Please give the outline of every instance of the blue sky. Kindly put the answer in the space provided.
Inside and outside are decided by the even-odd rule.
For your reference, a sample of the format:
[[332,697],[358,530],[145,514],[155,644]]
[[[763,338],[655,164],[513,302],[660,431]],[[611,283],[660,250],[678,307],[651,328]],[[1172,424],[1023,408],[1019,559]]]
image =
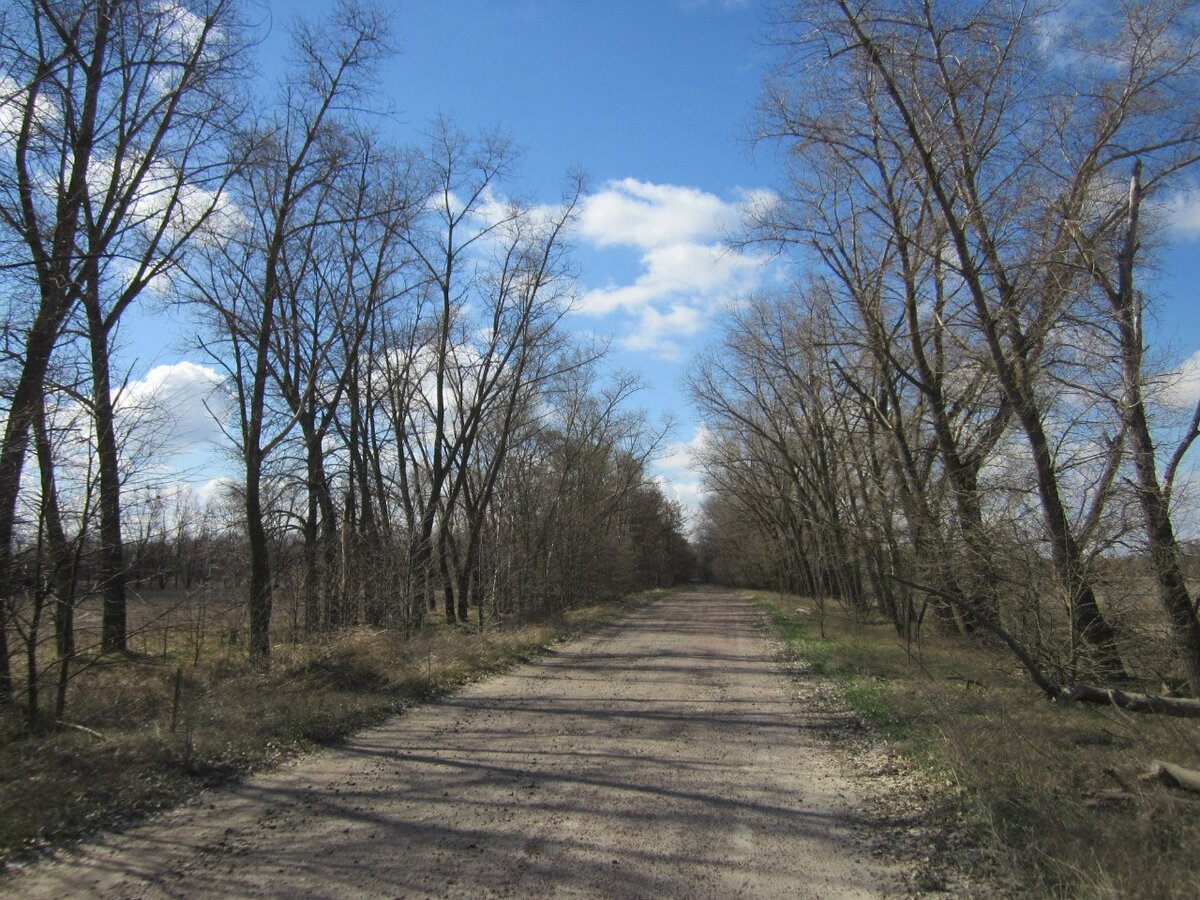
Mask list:
[[403,132],[419,132],[432,116],[443,113],[467,128],[499,126],[524,148],[523,181],[536,200],[554,199],[570,167],[586,171],[594,195],[584,211],[577,247],[583,294],[573,325],[612,340],[612,365],[640,372],[647,386],[637,399],[656,419],[676,422],[659,469],[675,495],[693,508],[698,501],[698,477],[688,466],[687,448],[696,438],[695,417],[679,384],[687,359],[712,336],[713,322],[725,302],[758,286],[766,274],[758,261],[720,250],[721,228],[736,226],[738,202],[774,181],[770,153],[754,155],[747,139],[752,107],[773,53],[764,41],[766,6],[747,0],[491,0],[424,1],[398,5],[397,34],[400,52],[385,71],[385,82]]
[[[570,169],[586,171],[592,191],[576,238],[582,297],[571,326],[612,340],[614,365],[640,372],[648,386],[638,399],[656,418],[671,417],[677,424],[659,468],[677,496],[693,506],[698,496],[698,478],[687,466],[687,447],[698,438],[695,417],[678,383],[690,356],[711,339],[723,303],[776,277],[756,259],[720,251],[722,228],[736,224],[738,202],[779,180],[770,151],[751,152],[747,139],[754,101],[774,54],[764,38],[768,6],[760,0],[416,0],[382,5],[393,11],[397,55],[381,69],[379,84],[390,111],[385,129],[400,143],[419,142],[432,117],[444,114],[466,131],[500,128],[524,150],[517,188],[532,201],[556,201]],[[1192,223],[1173,232],[1179,240],[1164,253],[1156,342],[1177,362],[1191,357],[1195,392],[1200,394],[1200,319],[1197,294],[1200,209],[1194,202],[1179,218]],[[186,406],[206,380],[196,368],[153,369],[200,357],[183,349],[188,337],[186,322],[165,314],[139,318],[125,329],[125,354],[135,377],[178,381],[179,416],[187,435],[212,434],[199,411]],[[287,24],[296,13],[319,17],[331,0],[277,1],[265,4],[272,30],[260,50],[265,78],[286,51]]]
[[[736,225],[738,203],[773,182],[769,153],[756,161],[747,141],[752,106],[771,53],[763,42],[764,6],[737,0],[453,0],[382,4],[393,11],[396,55],[382,67],[378,83],[389,111],[382,129],[400,143],[420,143],[432,118],[443,114],[468,132],[499,128],[523,150],[514,189],[535,202],[557,200],[571,170],[584,170],[592,191],[577,234],[575,258],[581,271],[579,310],[569,318],[570,326],[611,341],[611,366],[640,373],[647,386],[635,400],[657,421],[675,421],[660,467],[678,497],[694,505],[698,481],[686,464],[686,448],[696,435],[694,416],[678,384],[687,359],[712,335],[713,320],[727,301],[758,286],[766,275],[759,261],[721,249],[722,230]],[[158,396],[176,409],[181,450],[217,436],[195,400],[207,389],[205,372],[179,361],[204,362],[188,345],[187,319],[161,310],[133,318],[123,330],[123,357],[133,369],[135,393]],[[270,32],[258,52],[264,80],[275,77],[274,63],[287,53],[288,24],[296,14],[319,18],[332,1],[276,2],[264,4]],[[211,457],[183,452],[177,462],[201,466],[192,476],[198,484],[214,475]]]

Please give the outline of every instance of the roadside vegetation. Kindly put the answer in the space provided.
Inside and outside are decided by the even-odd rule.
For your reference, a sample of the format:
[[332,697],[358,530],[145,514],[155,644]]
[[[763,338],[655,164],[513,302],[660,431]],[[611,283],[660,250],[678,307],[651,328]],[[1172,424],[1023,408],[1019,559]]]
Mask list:
[[98,830],[167,808],[197,793],[326,744],[461,685],[533,657],[552,644],[604,626],[657,595],[649,592],[582,607],[521,625],[480,629],[431,621],[408,638],[393,629],[352,627],[321,643],[279,643],[270,672],[252,664],[243,648],[222,643],[214,631],[198,665],[191,645],[170,643],[164,652],[137,659],[111,657],[91,668],[74,687],[77,706],[89,712],[72,727],[29,732],[10,719],[0,737],[0,870]]
[[[404,144],[383,131],[388,105],[377,76],[398,28],[386,7],[355,0],[332,2],[323,18],[294,20],[284,74],[270,85],[254,78],[257,44],[268,22],[239,0],[163,3],[158,0],[9,0],[0,5],[0,146],[0,332],[0,749],[58,730],[74,750],[88,746],[89,733],[156,722],[164,690],[174,710],[168,731],[190,765],[197,748],[187,704],[244,683],[249,694],[283,691],[298,671],[320,695],[328,676],[403,691],[404,666],[356,675],[359,643],[401,649],[429,634],[433,618],[461,627],[459,655],[491,654],[491,637],[639,590],[672,584],[692,567],[681,511],[649,472],[666,433],[632,405],[639,381],[607,364],[604,342],[573,333],[563,322],[579,291],[569,241],[585,188],[581,175],[564,176],[561,203],[520,200],[515,145],[499,133],[469,133],[440,118]],[[123,368],[118,334],[132,309],[149,319],[166,308],[189,326],[191,359],[137,377]],[[304,736],[321,720],[289,711],[323,705],[303,690],[266,717],[266,731]]]
[[[719,582],[818,597],[817,633],[823,609],[890,622],[901,644],[912,647],[944,630],[987,653],[999,644],[1044,698],[1200,719],[1200,614],[1197,609],[1195,445],[1200,435],[1200,403],[1188,361],[1167,362],[1169,336],[1155,335],[1155,248],[1172,236],[1165,209],[1191,195],[1200,161],[1200,32],[1193,2],[1165,0],[1108,4],[1064,28],[1063,9],[1043,3],[794,0],[783,5],[773,26],[779,57],[760,102],[756,136],[786,157],[783,182],[748,212],[742,243],[777,254],[794,268],[794,282],[730,310],[723,333],[691,369],[691,392],[709,431],[701,455],[708,493],[697,540],[707,575]],[[1195,768],[1191,750],[1173,762]]]
[[778,591],[775,621],[815,669],[840,679],[847,702],[908,752],[966,787],[981,820],[1049,895],[1195,897],[1200,777],[1200,630],[1195,445],[1200,435],[1200,407],[1189,360],[1154,331],[1156,249],[1172,235],[1166,210],[1193,194],[1200,157],[1200,32],[1194,2],[1163,0],[1091,5],[1083,17],[1069,4],[895,0],[788,0],[772,23],[779,55],[758,106],[756,137],[785,158],[782,182],[750,210],[740,242],[775,254],[794,268],[793,283],[731,309],[723,332],[690,371],[691,392],[709,431],[701,459],[708,491],[696,541],[705,576],[727,585]]
[[1155,759],[1189,759],[1196,750],[1197,726],[1182,718],[1137,716],[1119,709],[1039,700],[1004,646],[982,646],[945,632],[931,633],[906,648],[891,623],[876,616],[855,616],[840,608],[826,611],[821,639],[815,602],[810,598],[772,593],[756,595],[793,652],[816,672],[836,680],[845,699],[874,731],[925,769],[953,782],[959,789],[968,827],[989,837],[1003,858],[1014,861],[1028,890],[1047,896],[1094,897],[1193,897],[1200,893],[1200,875],[1192,862],[1200,840],[1199,800],[1144,775]]

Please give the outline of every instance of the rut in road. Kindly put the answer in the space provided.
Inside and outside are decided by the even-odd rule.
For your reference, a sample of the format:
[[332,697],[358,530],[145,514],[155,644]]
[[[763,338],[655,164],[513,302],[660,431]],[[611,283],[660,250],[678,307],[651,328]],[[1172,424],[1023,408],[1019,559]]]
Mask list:
[[668,596],[603,632],[568,645],[540,660],[404,715],[278,772],[263,775],[128,831],[96,841],[60,862],[42,865],[2,887],[25,896],[651,896],[879,896],[899,889],[893,873],[869,858],[855,837],[860,799],[831,748],[812,731],[818,723],[795,702],[758,608],[733,593],[710,589]]

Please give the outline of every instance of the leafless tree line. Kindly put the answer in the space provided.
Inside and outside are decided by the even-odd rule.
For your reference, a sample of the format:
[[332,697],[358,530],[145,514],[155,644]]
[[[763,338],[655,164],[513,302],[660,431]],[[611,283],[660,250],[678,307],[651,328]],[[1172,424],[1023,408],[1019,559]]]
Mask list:
[[[689,564],[680,511],[647,476],[647,463],[662,438],[628,404],[634,380],[601,373],[603,348],[580,346],[562,326],[575,289],[569,238],[585,185],[574,175],[558,204],[541,206],[510,196],[518,155],[508,140],[435,121],[420,146],[394,147],[379,134],[375,82],[378,63],[390,52],[388,23],[378,8],[341,2],[326,21],[296,26],[289,72],[269,101],[245,79],[254,36],[235,0],[163,3],[146,0],[14,0],[0,9],[0,210],[5,284],[4,431],[0,463],[0,700],[16,702],[13,660],[24,657],[26,706],[36,719],[38,682],[48,667],[41,643],[43,617],[53,620],[60,718],[71,668],[86,653],[128,651],[127,588],[135,578],[205,580],[218,570],[246,590],[249,652],[264,661],[279,630],[279,593],[285,591],[298,638],[358,623],[414,630],[438,607],[449,622],[527,617],[679,577]],[[210,406],[233,448],[241,476],[203,516],[146,487],[158,462],[151,427],[130,428],[113,355],[120,322],[132,305],[181,303],[197,321],[197,347],[225,380]],[[103,598],[100,646],[76,648],[72,618],[80,602],[95,594]]]
[[858,611],[878,610],[910,638],[928,613],[965,633],[985,633],[1007,644],[1047,695],[1086,674],[1111,681],[1166,674],[1140,669],[1115,604],[1101,602],[1115,563],[1141,571],[1158,601],[1174,671],[1200,694],[1200,625],[1174,517],[1195,515],[1177,490],[1185,454],[1197,437],[1200,409],[1171,409],[1145,342],[1143,285],[1153,254],[1155,203],[1167,200],[1200,159],[1200,26],[1191,3],[1130,0],[1071,18],[1070,6],[927,0],[788,2],[775,26],[783,61],[762,100],[759,135],[786,153],[788,180],[774,199],[753,209],[744,239],[793,259],[801,274],[787,294],[755,298],[734,313],[721,343],[693,368],[691,388],[711,430],[706,465],[711,490],[702,542],[715,575],[837,598]]

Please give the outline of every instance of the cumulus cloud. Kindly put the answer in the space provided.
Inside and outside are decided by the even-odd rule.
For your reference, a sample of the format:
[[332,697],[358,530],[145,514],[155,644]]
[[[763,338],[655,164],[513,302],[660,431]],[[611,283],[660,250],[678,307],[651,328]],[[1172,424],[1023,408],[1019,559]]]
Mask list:
[[[246,218],[227,194],[187,180],[188,174],[167,161],[131,153],[122,159],[120,172],[111,158],[96,156],[89,162],[87,180],[95,202],[101,205],[109,194],[118,195],[128,194],[130,220],[148,232],[155,233],[165,226],[170,239],[179,240],[196,230],[195,240],[216,244],[248,226]],[[46,189],[52,197],[57,190],[57,186],[51,183]]]
[[704,327],[705,315],[694,307],[677,304],[662,312],[651,306],[639,310],[637,328],[619,342],[628,350],[648,352],[663,359],[674,360],[680,358],[681,352],[675,339],[694,336]]
[[117,413],[127,426],[153,432],[153,439],[168,454],[182,454],[208,447],[223,440],[223,435],[215,417],[223,419],[229,412],[229,400],[222,389],[222,377],[214,369],[188,361],[156,366],[148,371],[144,377],[128,384],[117,400]]
[[649,249],[677,243],[710,240],[719,236],[723,228],[731,226],[738,221],[738,206],[723,201],[715,195],[690,187],[656,184],[631,178],[609,181],[602,190],[589,196],[583,206],[579,225],[581,237],[600,247],[623,245]]
[[[226,416],[232,411],[218,372],[208,367],[185,361],[153,368],[141,378],[127,383],[114,397],[114,413],[121,459],[123,501],[134,520],[148,511],[148,504],[164,502],[169,510],[178,509],[185,495],[206,502],[220,480],[213,474],[224,466],[216,445],[227,442],[212,415]],[[78,515],[94,476],[96,441],[94,418],[80,402],[60,396],[53,396],[48,411],[56,437],[57,473],[61,502],[70,515]],[[29,490],[36,491],[36,466],[25,468],[23,477]],[[196,477],[209,478],[208,487],[195,487]]]
[[751,291],[761,282],[763,261],[756,257],[726,250],[716,245],[704,245],[686,242],[653,248],[642,255],[642,272],[632,284],[608,286],[585,293],[576,304],[579,312],[599,317],[620,309],[633,312],[658,304],[685,302],[709,311],[715,310],[736,297]]
[[624,247],[638,251],[641,271],[631,283],[606,285],[586,292],[575,305],[578,313],[598,318],[619,312],[626,317],[630,332],[618,341],[629,349],[646,351],[667,359],[679,357],[679,340],[697,335],[707,320],[721,308],[758,288],[763,278],[765,259],[723,246],[721,236],[740,221],[745,203],[765,203],[765,192],[747,192],[733,202],[693,187],[657,184],[628,178],[610,182],[584,202],[579,223],[579,237],[597,248]]

